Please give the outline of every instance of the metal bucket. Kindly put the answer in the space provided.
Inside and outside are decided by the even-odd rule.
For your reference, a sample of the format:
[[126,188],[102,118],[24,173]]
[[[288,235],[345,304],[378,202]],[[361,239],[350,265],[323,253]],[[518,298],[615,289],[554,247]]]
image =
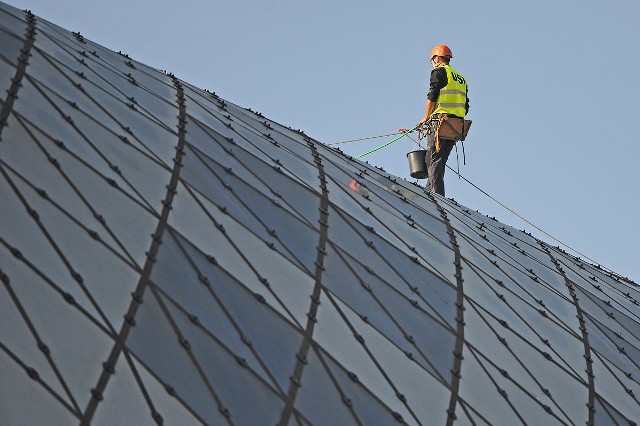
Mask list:
[[409,162],[410,174],[412,178],[419,179],[425,179],[428,175],[426,163],[426,150],[415,150],[407,153],[407,157]]

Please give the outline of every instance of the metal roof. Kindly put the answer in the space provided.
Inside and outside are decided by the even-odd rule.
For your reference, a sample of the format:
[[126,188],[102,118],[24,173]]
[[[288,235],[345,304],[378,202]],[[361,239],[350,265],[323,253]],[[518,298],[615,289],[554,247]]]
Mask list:
[[629,424],[638,418],[640,387],[639,293],[637,284],[574,257],[527,234],[346,155],[303,134],[160,71],[6,4],[0,4],[0,121],[0,413],[3,424],[298,424]]

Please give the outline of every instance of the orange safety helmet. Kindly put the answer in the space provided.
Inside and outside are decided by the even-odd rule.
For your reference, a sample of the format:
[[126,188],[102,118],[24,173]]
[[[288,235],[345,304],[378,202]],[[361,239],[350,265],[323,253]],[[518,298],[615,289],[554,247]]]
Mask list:
[[430,59],[431,59],[435,56],[439,56],[452,58],[453,56],[451,51],[449,47],[445,45],[437,45],[432,49]]

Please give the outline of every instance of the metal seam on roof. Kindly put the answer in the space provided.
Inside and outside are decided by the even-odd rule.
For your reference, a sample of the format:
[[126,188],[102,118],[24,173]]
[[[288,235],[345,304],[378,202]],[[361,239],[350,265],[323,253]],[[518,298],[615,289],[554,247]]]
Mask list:
[[[288,425],[296,398],[299,389],[301,385],[303,373],[308,353],[311,347],[315,325],[317,321],[316,317],[323,288],[322,281],[322,277],[324,269],[323,265],[326,252],[326,247],[328,239],[329,199],[329,192],[323,182],[325,174],[321,161],[317,165],[319,176],[321,192],[319,209],[320,215],[318,221],[321,225],[317,250],[317,259],[315,263],[316,267],[314,273],[314,286],[305,329],[303,341],[296,355],[296,360],[295,369],[292,374],[291,378],[292,380],[287,395],[286,405],[282,412],[280,420],[278,424],[282,426]],[[314,144],[310,142],[309,146],[315,158],[319,157]]]
[[[151,245],[135,291],[132,295],[132,301],[128,311],[125,315],[126,320],[122,326],[106,364],[111,366],[115,366],[123,350],[125,350],[124,345],[131,329],[135,324],[135,316],[140,306],[143,297],[150,280],[151,271],[155,262],[156,256],[161,244],[162,236],[166,229],[173,199],[176,193],[175,189],[178,183],[182,164],[181,160],[184,152],[185,136],[185,121],[186,117],[183,91],[179,80],[174,79],[180,111],[178,119],[178,141],[176,147],[176,156],[170,182],[167,187],[166,198],[162,201],[163,205],[156,229],[152,237]],[[96,386],[92,390],[94,398],[90,399],[88,406],[84,410],[81,421],[82,424],[90,424],[101,398],[99,397],[105,390],[111,376],[106,368],[101,374]]]
[[584,317],[578,299],[568,278],[549,249],[545,246],[542,247],[544,249],[554,263],[558,264],[558,270],[564,279],[567,286],[573,298],[575,307],[577,312],[577,316],[580,322],[580,328],[582,335],[582,339],[584,347],[584,357],[586,361],[586,370],[589,390],[588,399],[586,405],[588,408],[588,424],[594,424],[595,413],[592,408],[595,407],[595,386],[592,366],[591,349],[588,334],[586,331]]
[[454,267],[455,265],[456,291],[456,340],[455,347],[452,351],[453,355],[452,376],[452,381],[450,398],[447,410],[447,425],[453,425],[457,417],[455,413],[459,397],[459,389],[461,377],[464,343],[465,339],[464,335],[465,331],[464,312],[466,308],[464,306],[464,290],[460,248],[456,241],[455,231],[452,226],[446,211],[443,207],[439,206],[437,201],[434,196],[433,201],[437,205],[449,233],[451,246],[455,254]]
[[25,75],[27,67],[29,63],[28,59],[35,40],[36,28],[36,17],[30,12],[26,13],[28,25],[26,31],[27,32],[25,42],[18,60],[18,65],[6,98],[3,103],[2,108],[0,111],[0,143],[2,139],[1,138],[2,130],[6,124],[7,119],[12,110],[13,105],[18,96],[19,89],[21,86],[21,82]]

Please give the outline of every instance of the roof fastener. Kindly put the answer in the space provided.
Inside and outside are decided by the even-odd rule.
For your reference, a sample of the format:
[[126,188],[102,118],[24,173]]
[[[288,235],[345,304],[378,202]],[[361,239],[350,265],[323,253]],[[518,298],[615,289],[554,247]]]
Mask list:
[[221,414],[226,418],[230,418],[230,413],[228,409],[222,406],[219,406],[218,409]]
[[141,304],[143,303],[143,300],[142,295],[135,292],[132,292],[131,294],[133,299],[136,303]]
[[179,340],[180,343],[185,349],[190,350],[191,348],[191,346],[188,340],[183,337],[180,337]]
[[348,397],[344,396],[343,395],[342,400],[348,407],[352,407],[353,405],[352,401]]
[[79,273],[75,271],[71,271],[71,275],[74,279],[74,280],[80,284],[81,284],[84,282],[82,277]]
[[76,302],[74,298],[70,293],[66,292],[63,293],[63,299],[64,297],[65,301],[71,304],[75,304],[75,302]]
[[27,209],[29,214],[37,221],[40,218],[39,215],[36,210],[33,209],[29,207]]
[[130,314],[127,314],[124,316],[125,320],[129,325],[134,326],[136,325],[136,321],[134,317]]
[[103,364],[102,365],[105,371],[110,374],[114,374],[115,373],[115,369],[113,365],[108,363],[109,362],[103,362]]
[[92,397],[99,401],[101,401],[103,398],[103,396],[101,392],[94,388],[92,388],[91,391]]
[[393,417],[399,422],[404,422],[404,420],[401,414],[397,412],[394,411],[393,413]]
[[38,342],[38,347],[45,355],[49,355],[50,354],[50,350],[48,346],[43,342],[39,341],[41,342]]

